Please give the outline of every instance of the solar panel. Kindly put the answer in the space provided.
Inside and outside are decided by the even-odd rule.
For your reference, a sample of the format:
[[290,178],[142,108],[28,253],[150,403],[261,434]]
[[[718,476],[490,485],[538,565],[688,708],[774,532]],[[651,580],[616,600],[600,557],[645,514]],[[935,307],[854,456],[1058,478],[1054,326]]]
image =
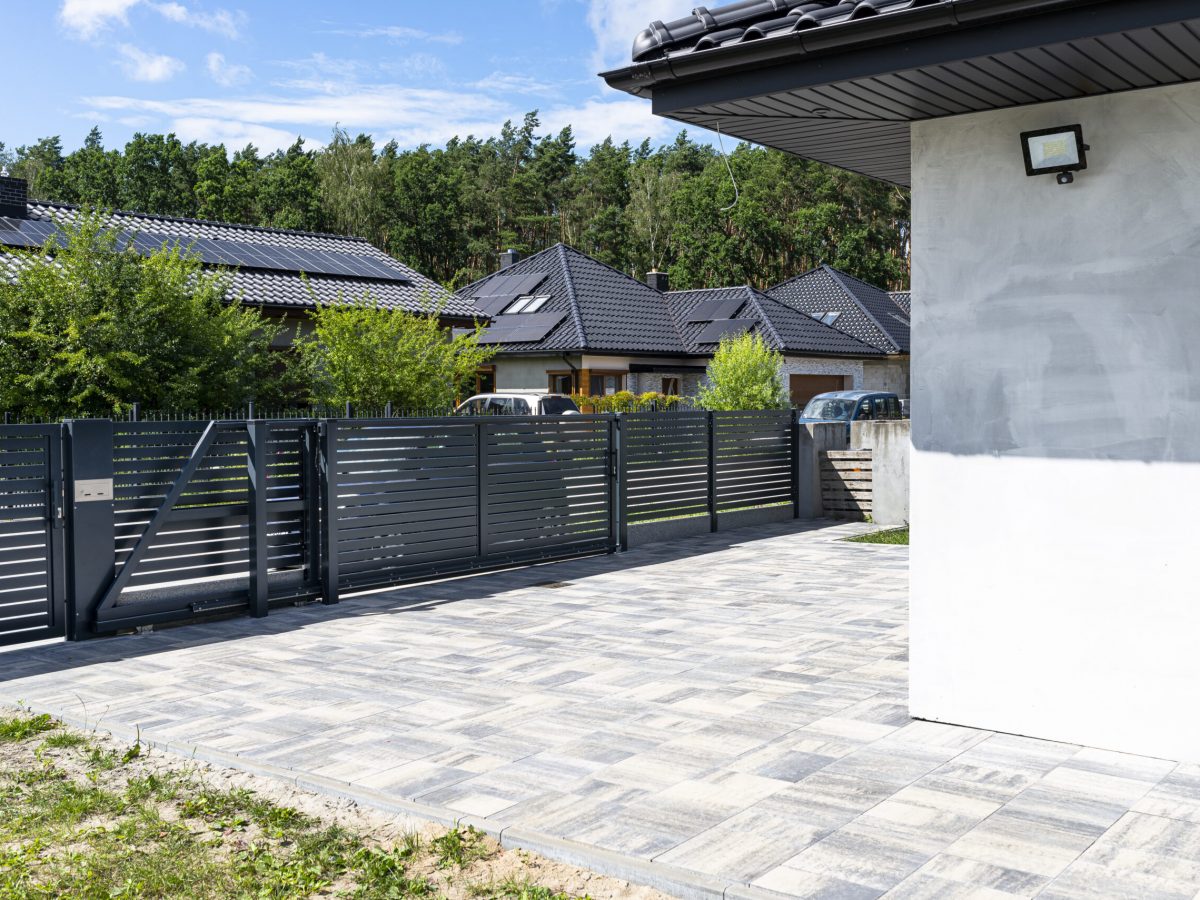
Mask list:
[[498,274],[482,285],[473,296],[479,309],[486,315],[492,316],[497,314],[519,296],[529,293],[548,277],[548,273],[540,272],[521,274]]
[[738,297],[718,298],[705,301],[698,305],[687,317],[687,323],[712,322],[718,320],[724,320],[732,318],[746,301],[745,297]]
[[480,343],[492,343],[496,344],[537,342],[547,336],[567,315],[566,311],[561,312],[534,314],[520,314],[509,317],[505,316],[495,320],[483,333]]
[[[274,245],[203,238],[183,238],[159,233],[122,230],[121,248],[130,247],[140,255],[149,255],[166,247],[193,254],[205,264],[294,273],[302,271],[309,274],[410,283],[411,279],[402,272],[380,260],[364,255],[280,247]],[[53,222],[27,219],[0,219],[0,246],[23,247],[39,247],[60,230]]]
[[697,343],[703,344],[708,343],[719,343],[723,338],[740,335],[757,324],[755,319],[726,319],[711,322],[700,332],[696,339]]

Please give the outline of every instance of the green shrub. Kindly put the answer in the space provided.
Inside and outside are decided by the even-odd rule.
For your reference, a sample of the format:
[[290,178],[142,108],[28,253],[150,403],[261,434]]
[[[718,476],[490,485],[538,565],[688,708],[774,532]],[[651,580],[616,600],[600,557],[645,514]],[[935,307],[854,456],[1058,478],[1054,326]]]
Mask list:
[[708,366],[706,382],[699,391],[699,403],[705,410],[720,411],[787,409],[790,405],[790,399],[781,374],[783,359],[782,355],[769,347],[761,337],[754,333],[745,333],[735,337],[723,339]]

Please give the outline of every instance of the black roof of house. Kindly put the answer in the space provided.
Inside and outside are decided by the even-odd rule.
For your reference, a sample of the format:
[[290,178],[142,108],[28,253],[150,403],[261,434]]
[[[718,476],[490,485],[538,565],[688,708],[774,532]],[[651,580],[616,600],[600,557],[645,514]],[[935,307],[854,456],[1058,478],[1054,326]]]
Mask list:
[[[164,245],[186,248],[210,265],[221,265],[232,269],[229,299],[280,310],[312,308],[315,295],[322,303],[367,296],[380,307],[417,312],[439,306],[444,316],[469,320],[475,311],[431,279],[400,263],[362,238],[117,211],[111,214],[108,225],[128,235],[137,250],[148,252]],[[80,213],[79,206],[33,200],[26,205],[26,217],[0,217],[0,277],[13,274],[21,263],[7,248],[37,249],[57,230],[54,223],[72,219]]]
[[702,339],[722,330],[712,328],[711,320],[693,321],[695,311],[706,304],[728,302],[720,309],[730,321],[745,324],[729,329],[733,331],[755,330],[772,349],[788,354],[859,357],[880,355],[880,350],[849,334],[824,324],[806,313],[779,301],[749,286],[671,292],[667,296],[674,321],[690,352],[698,354],[712,354],[718,341]]
[[768,291],[770,297],[801,312],[818,318],[828,313],[838,313],[836,327],[886,354],[905,354],[910,352],[910,326],[907,312],[887,292],[828,266],[823,266],[784,282]]
[[[535,315],[558,319],[542,336],[501,344],[505,352],[545,352],[594,351],[665,354],[684,354],[688,352],[677,333],[661,293],[638,280],[564,244],[557,244],[460,290],[456,296],[467,304],[488,293],[501,278],[544,275],[544,279],[518,293],[550,297]],[[515,293],[496,309],[477,308],[480,315],[519,320],[527,314],[502,315],[502,311],[519,295]],[[489,331],[498,330],[495,319]],[[516,280],[512,285],[522,287]]]
[[[773,348],[789,354],[846,357],[876,356],[899,351],[876,346],[842,330],[824,325],[798,307],[772,298],[748,286],[664,293],[565,244],[557,244],[460,290],[457,298],[474,304],[478,317],[492,319],[483,340],[496,343],[500,352],[508,354],[538,354],[576,352],[668,356],[709,356],[723,335],[754,328]],[[510,311],[532,304],[533,312]]]
[[909,182],[909,129],[912,121],[1200,80],[1200,5],[1193,0],[742,0],[716,7],[700,7],[674,21],[653,23],[635,39],[631,65],[602,75],[612,87],[652,99],[654,113],[710,129],[904,185]]
[[911,317],[911,291],[894,291],[889,293],[891,298],[907,317]]

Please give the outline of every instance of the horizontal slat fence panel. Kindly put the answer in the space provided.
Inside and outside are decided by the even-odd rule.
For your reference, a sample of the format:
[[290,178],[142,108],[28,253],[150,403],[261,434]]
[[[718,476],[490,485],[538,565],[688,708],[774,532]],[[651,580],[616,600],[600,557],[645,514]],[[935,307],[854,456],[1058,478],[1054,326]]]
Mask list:
[[637,413],[621,416],[621,448],[623,467],[624,514],[626,522],[633,523],[669,518],[708,514],[709,488],[709,413],[683,412],[679,413]]
[[515,559],[602,549],[612,545],[613,458],[611,418],[589,416],[481,420],[483,489],[481,503],[483,511],[482,551],[485,557]]
[[325,515],[336,516],[336,547],[339,582],[344,588],[386,583],[454,567],[456,561],[466,566],[478,556],[478,425],[467,419],[345,420],[337,423],[335,457],[327,462],[334,474],[336,488]]
[[54,522],[55,505],[62,501],[54,495],[61,474],[58,470],[60,426],[0,425],[0,645],[52,637],[62,633],[61,597],[55,597],[55,579],[62,559],[55,559]]
[[716,471],[716,504],[718,512],[791,502],[793,483],[792,435],[793,413],[788,411],[714,412]]
[[820,469],[823,507],[826,513],[843,518],[863,518],[871,513],[873,489],[873,456],[870,450],[824,451],[820,457]]

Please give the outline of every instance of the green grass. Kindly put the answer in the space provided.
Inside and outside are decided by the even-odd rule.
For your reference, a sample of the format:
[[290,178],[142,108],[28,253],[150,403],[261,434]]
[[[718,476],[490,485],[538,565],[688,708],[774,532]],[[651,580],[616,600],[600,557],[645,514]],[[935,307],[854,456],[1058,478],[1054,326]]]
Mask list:
[[0,719],[0,742],[17,741],[22,741],[32,736],[52,730],[59,726],[47,715],[43,714],[35,716],[19,715],[8,718]]
[[909,528],[906,527],[881,531],[849,538],[849,542],[898,545],[909,545]]
[[123,750],[71,731],[49,717],[21,714],[0,720],[0,740],[7,748],[0,760],[0,898],[19,900],[66,897],[286,900],[317,896],[385,900],[440,897],[449,894],[517,900],[571,900],[568,896],[528,880],[493,881],[487,874],[488,861],[502,851],[474,827],[455,827],[425,842],[414,832],[389,845],[270,800],[248,789],[214,787],[181,761],[176,768],[149,762],[140,740]]

